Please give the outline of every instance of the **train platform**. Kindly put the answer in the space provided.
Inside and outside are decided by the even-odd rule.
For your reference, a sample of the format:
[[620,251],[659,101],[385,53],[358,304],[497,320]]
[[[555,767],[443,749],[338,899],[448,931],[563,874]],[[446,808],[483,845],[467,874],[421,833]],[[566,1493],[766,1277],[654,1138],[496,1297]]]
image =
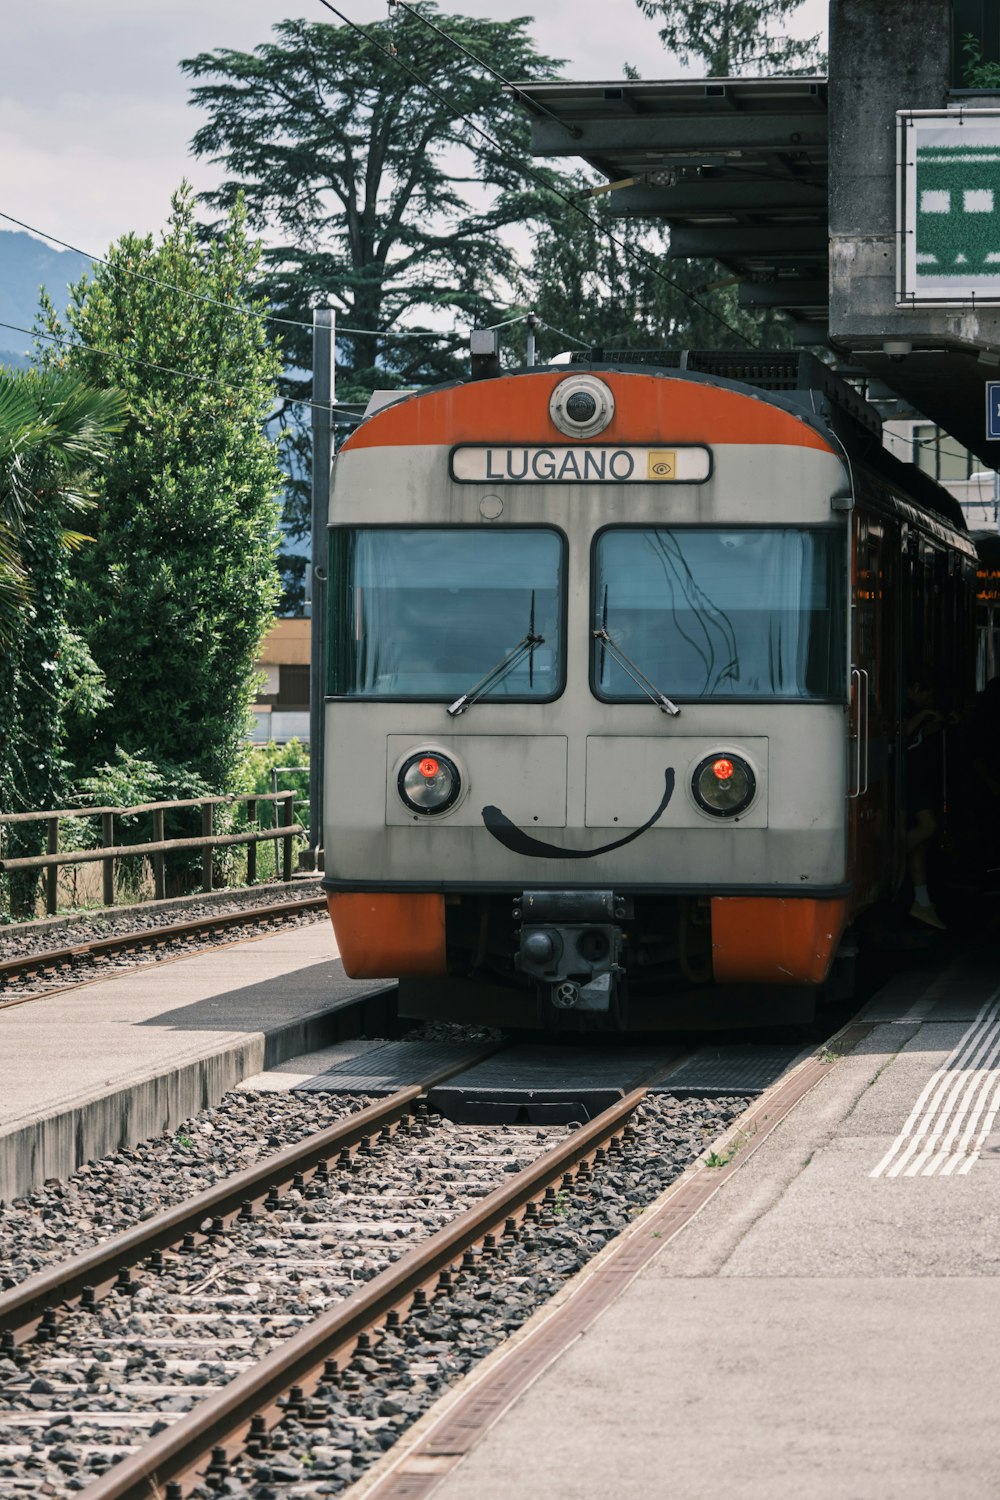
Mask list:
[[[549,1500],[606,1500],[606,1496],[702,1500],[726,1493],[750,1500],[807,1494],[811,1500],[967,1500],[1000,1494],[1000,1450],[996,1436],[997,1390],[1000,1383],[1000,1008],[996,954],[972,953],[935,975],[924,970],[899,977],[859,1018],[871,1028],[758,1144],[684,1228],[662,1233],[662,1244],[604,1311],[569,1319],[574,1334],[548,1362],[531,1352],[552,1313],[545,1310],[474,1372],[382,1462],[396,1474],[374,1471],[358,1494],[434,1495],[434,1500],[514,1500],[529,1492]],[[494,1398],[483,1394],[489,1379],[501,1394],[492,1427],[480,1415]],[[585,1297],[600,1256],[577,1278]]]
[[211,1105],[242,1080],[337,1038],[337,1013],[363,996],[387,990],[385,982],[346,979],[330,923],[319,921],[146,966],[117,971],[66,992],[0,1009],[0,1198],[11,1199],[50,1177],[64,1177],[83,1163],[173,1128],[193,1113]]

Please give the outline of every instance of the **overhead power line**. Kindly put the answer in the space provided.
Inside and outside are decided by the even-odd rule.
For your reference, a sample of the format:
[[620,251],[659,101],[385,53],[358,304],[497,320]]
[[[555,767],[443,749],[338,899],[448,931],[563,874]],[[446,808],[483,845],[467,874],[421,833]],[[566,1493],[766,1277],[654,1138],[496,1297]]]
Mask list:
[[[249,388],[227,381],[151,361],[138,356],[128,354],[119,349],[111,350],[85,344],[64,336],[33,330],[1,320],[0,327],[71,350],[79,350],[104,358],[116,357],[124,360],[131,365],[173,375],[185,380],[209,385],[221,390],[238,394],[250,394]],[[326,404],[284,395],[277,395],[275,399],[287,406],[295,406],[323,411],[331,410]],[[562,337],[578,342],[539,318],[538,323]],[[529,315],[521,315],[519,319],[510,321],[522,321]],[[337,412],[336,403],[332,409]]]
[[[118,268],[105,258],[76,246],[0,210],[0,218],[109,269],[116,273],[132,276],[149,284],[172,291],[189,299],[246,317],[258,319],[262,321],[312,331],[313,325],[302,320],[291,319],[246,308],[201,294],[133,268]],[[429,331],[359,329],[345,326],[337,323],[336,333],[379,338],[388,341],[408,338],[442,340],[453,339],[456,335]]]
[[[197,293],[131,268],[122,268],[124,274],[134,276],[150,284],[173,291],[192,300],[205,303],[244,316],[312,331],[313,325],[300,320],[292,320],[251,310]],[[406,338],[425,339],[453,342],[460,340],[465,335],[444,332],[399,330],[366,330],[347,327],[337,322],[335,332],[363,336],[373,336],[389,341]],[[0,210],[0,217],[49,241],[117,272],[110,262]],[[583,348],[589,347],[585,342],[547,322],[536,314],[532,314],[539,326]],[[519,314],[503,322],[487,326],[491,328],[504,328],[523,321],[530,314]]]
[[[492,148],[517,166],[524,175],[544,190],[552,193],[601,232],[624,253],[635,260],[657,279],[672,288],[752,349],[757,350],[758,346],[717,311],[703,302],[675,279],[666,274],[642,252],[627,244],[598,219],[586,212],[576,200],[548,182],[521,161],[517,161],[507,149],[458,107],[454,101],[440,91],[400,57],[397,50],[382,45],[362,26],[352,20],[328,0],[319,0],[320,4],[404,71],[473,131]],[[431,25],[420,13],[407,5],[405,9],[426,24]],[[497,78],[516,93],[517,89],[499,74],[490,69]],[[458,46],[446,32],[440,32],[454,46]]]
[[516,85],[511,83],[490,64],[472,52],[443,29],[404,0],[387,0],[391,14],[398,7],[413,15],[419,20],[508,89],[520,100],[530,104],[532,111],[541,113],[563,129],[573,138],[579,138],[582,133],[579,128],[570,124],[538,101],[529,101],[528,95]]
[[[80,350],[105,358],[116,357],[136,366],[174,375],[186,380],[208,385],[233,393],[251,394],[249,388],[209,376],[164,365],[125,353],[119,349],[111,350],[88,345],[63,336],[25,328],[8,322],[0,321],[0,328],[4,328],[72,350]],[[302,398],[279,396],[278,399],[288,404],[328,411],[328,406]]]

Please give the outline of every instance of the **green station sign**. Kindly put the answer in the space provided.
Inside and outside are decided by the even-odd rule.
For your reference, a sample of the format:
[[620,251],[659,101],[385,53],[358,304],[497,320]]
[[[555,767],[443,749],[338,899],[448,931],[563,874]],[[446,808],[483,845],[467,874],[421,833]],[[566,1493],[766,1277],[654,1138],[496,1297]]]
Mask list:
[[899,300],[903,304],[916,302],[953,303],[1000,303],[1000,111],[942,112],[901,115],[900,206],[901,210]]

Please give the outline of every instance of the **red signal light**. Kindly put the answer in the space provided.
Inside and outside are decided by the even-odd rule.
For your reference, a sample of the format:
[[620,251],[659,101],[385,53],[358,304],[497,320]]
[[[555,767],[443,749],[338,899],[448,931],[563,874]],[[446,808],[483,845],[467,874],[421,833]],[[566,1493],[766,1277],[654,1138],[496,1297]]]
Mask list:
[[423,758],[419,763],[418,769],[420,774],[425,778],[430,779],[438,775],[440,768],[439,761],[433,757],[428,756]]
[[729,760],[721,757],[712,764],[712,771],[716,778],[721,781],[725,781],[731,779],[734,773],[734,768],[733,763]]

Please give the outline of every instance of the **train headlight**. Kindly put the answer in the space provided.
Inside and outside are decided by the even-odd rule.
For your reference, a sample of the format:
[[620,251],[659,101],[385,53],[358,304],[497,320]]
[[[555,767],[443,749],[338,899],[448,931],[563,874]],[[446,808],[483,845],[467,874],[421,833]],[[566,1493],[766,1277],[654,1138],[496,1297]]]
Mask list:
[[449,758],[437,752],[428,751],[410,755],[400,769],[397,784],[400,797],[406,806],[415,813],[433,815],[447,811],[456,802],[461,790],[461,778],[457,767]]
[[696,802],[706,813],[718,817],[731,817],[739,814],[749,807],[756,793],[756,781],[753,771],[744,759],[732,752],[712,754],[701,761],[695,769],[692,779],[692,791]]

